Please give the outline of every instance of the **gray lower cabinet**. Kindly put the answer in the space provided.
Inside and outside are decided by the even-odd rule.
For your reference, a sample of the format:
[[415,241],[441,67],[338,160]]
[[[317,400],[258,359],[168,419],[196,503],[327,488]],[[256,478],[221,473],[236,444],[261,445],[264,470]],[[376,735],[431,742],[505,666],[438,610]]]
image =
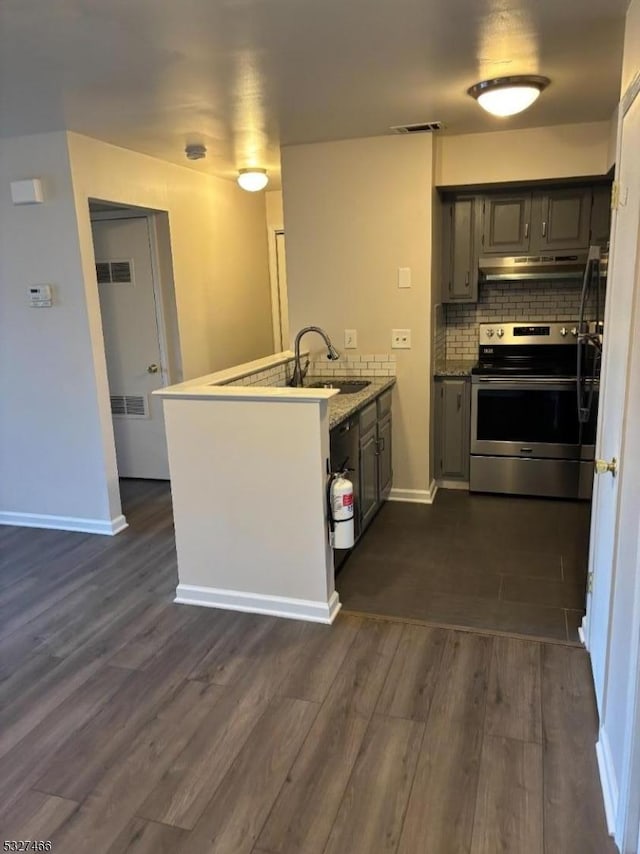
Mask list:
[[438,479],[467,482],[469,477],[470,432],[470,378],[435,378],[435,451],[436,475]]
[[388,390],[361,411],[360,416],[359,504],[360,532],[364,531],[375,515],[381,504],[389,495],[392,483],[392,435],[391,390]]

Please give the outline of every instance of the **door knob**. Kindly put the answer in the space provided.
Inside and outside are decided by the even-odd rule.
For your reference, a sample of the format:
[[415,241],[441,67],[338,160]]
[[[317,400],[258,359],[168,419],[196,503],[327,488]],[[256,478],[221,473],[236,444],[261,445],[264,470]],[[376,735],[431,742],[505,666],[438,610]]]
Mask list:
[[617,461],[615,457],[610,461],[603,460],[601,459],[595,460],[595,468],[596,474],[602,474],[611,473],[615,477],[617,473]]
[[159,366],[155,363],[151,363],[147,368],[147,372],[150,374],[154,374],[159,372]]

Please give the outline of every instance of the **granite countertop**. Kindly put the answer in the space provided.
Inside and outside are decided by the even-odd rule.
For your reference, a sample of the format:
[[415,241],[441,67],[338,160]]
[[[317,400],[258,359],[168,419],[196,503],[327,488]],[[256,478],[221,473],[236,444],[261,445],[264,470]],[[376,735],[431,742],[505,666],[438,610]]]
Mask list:
[[439,377],[458,377],[471,375],[471,369],[477,365],[477,360],[459,360],[444,360],[436,362],[434,376]]
[[370,384],[360,391],[352,394],[339,394],[329,399],[329,430],[341,423],[354,413],[368,404],[386,390],[394,385],[397,377],[368,377],[364,376],[348,377],[307,376],[305,380],[305,385],[316,382],[368,381]]

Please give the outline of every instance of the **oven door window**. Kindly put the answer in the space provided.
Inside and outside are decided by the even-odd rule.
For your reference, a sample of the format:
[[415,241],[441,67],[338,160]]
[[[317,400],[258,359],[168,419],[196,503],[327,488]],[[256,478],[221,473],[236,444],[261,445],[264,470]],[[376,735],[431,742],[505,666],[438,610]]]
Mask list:
[[579,445],[581,431],[577,415],[577,395],[575,387],[568,386],[564,388],[507,388],[487,387],[478,389],[476,432],[476,440],[534,444]]

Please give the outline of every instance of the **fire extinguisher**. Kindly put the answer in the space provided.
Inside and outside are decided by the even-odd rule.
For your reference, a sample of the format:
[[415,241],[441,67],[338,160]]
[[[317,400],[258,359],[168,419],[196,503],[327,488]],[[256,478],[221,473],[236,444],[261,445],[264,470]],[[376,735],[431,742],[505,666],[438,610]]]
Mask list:
[[328,483],[328,512],[331,535],[331,546],[336,549],[347,549],[353,547],[355,541],[354,536],[354,497],[353,484],[346,476],[347,470],[331,474]]

